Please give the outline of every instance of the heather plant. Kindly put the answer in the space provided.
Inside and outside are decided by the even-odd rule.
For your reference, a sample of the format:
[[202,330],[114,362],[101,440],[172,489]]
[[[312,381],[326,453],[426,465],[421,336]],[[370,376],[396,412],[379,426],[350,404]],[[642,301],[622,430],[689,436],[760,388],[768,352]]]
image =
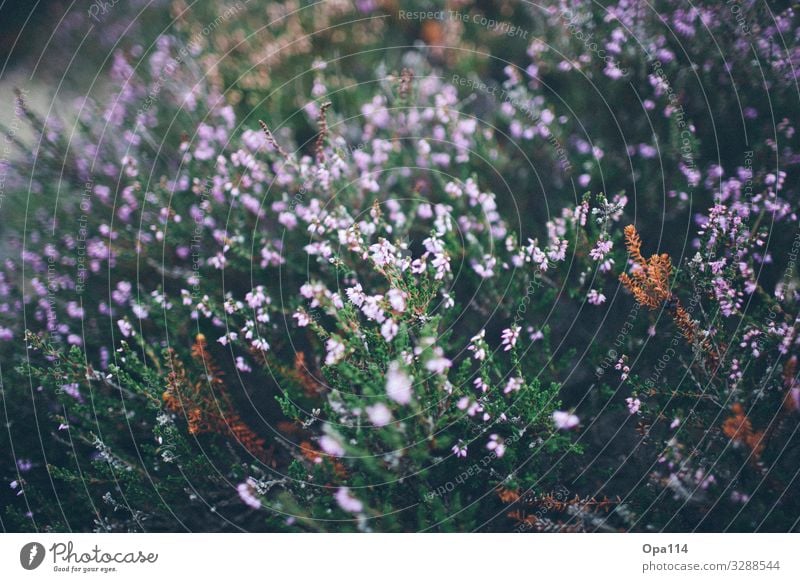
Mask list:
[[[514,319],[522,292],[531,304],[539,304],[537,275],[566,260],[566,234],[584,210],[568,211],[550,225],[548,240],[522,243],[498,213],[494,195],[481,190],[475,177],[449,179],[435,168],[448,166],[451,157],[491,148],[492,132],[454,113],[455,90],[428,76],[404,90],[405,109],[391,117],[383,109],[366,116],[361,138],[371,145],[355,150],[328,128],[329,103],[318,106],[320,131],[312,156],[286,152],[267,128],[245,130],[237,141],[226,142],[232,114],[229,106],[208,114],[224,125],[203,130],[208,139],[196,145],[178,144],[185,162],[178,181],[147,184],[139,175],[140,159],[127,135],[122,205],[104,197],[99,177],[86,182],[94,195],[78,244],[67,233],[64,245],[81,248],[98,261],[83,270],[50,245],[41,256],[27,255],[41,299],[31,303],[31,320],[48,323],[44,337],[29,334],[30,349],[55,364],[44,369],[29,364],[24,370],[43,392],[62,395],[58,424],[98,450],[96,461],[112,472],[136,464],[122,455],[127,447],[96,434],[94,408],[85,408],[86,392],[121,402],[103,407],[143,418],[139,427],[161,446],[148,450],[158,468],[176,462],[180,473],[190,437],[221,436],[241,447],[224,467],[238,466],[244,499],[256,498],[271,469],[283,468],[271,480],[278,508],[287,505],[298,522],[315,524],[337,499],[342,512],[388,522],[380,528],[464,527],[445,523],[454,506],[468,519],[474,519],[477,501],[464,490],[446,502],[434,493],[457,475],[470,447],[480,450],[486,475],[469,485],[494,498],[493,487],[505,481],[529,487],[543,478],[538,461],[519,476],[510,472],[519,455],[505,444],[525,441],[525,453],[576,451],[551,423],[558,406],[557,383],[538,377],[547,352],[517,346],[524,319]],[[272,399],[270,418],[283,427],[266,443],[236,411],[235,392],[241,400]],[[435,518],[381,517],[394,504],[430,503]],[[81,298],[110,287],[108,302],[52,302],[55,281]],[[165,516],[126,500],[132,511],[127,528],[149,519],[157,529]],[[147,496],[140,480],[131,478],[131,493],[123,483],[105,493],[139,501]],[[388,485],[402,481],[396,499],[370,481],[391,468],[399,472]],[[113,241],[132,231],[134,238],[92,253],[95,229]],[[452,153],[430,130],[459,135],[463,145]],[[77,468],[56,473],[68,483],[80,482],[87,470],[76,457]],[[143,264],[161,275],[151,289],[134,275]],[[372,508],[349,492],[375,488]],[[116,328],[106,346],[99,331],[107,317]],[[175,333],[194,338],[191,350],[166,338]],[[496,356],[486,341],[487,328],[504,346]],[[282,193],[265,208],[259,198],[274,188]],[[308,257],[304,262],[285,260],[289,247]],[[408,190],[408,196],[384,198],[382,190]],[[160,243],[163,256],[143,250]],[[73,318],[85,331],[59,322]],[[248,461],[264,465],[251,476]],[[538,338],[543,332],[527,326],[525,333]],[[99,357],[96,373],[87,359]],[[114,264],[110,277],[101,260]],[[75,345],[63,362],[62,349]],[[124,116],[118,102],[110,112]],[[206,336],[219,351],[215,359]]]
[[[8,219],[0,277],[3,398],[9,434],[3,528],[116,531],[443,531],[796,530],[796,431],[800,401],[797,379],[797,157],[792,115],[797,110],[795,13],[752,3],[744,21],[725,5],[562,4],[478,9],[470,2],[452,3],[442,20],[409,17],[391,2],[327,3],[313,10],[288,2],[268,5],[269,26],[253,25],[263,3],[184,5],[173,3],[174,29],[150,46],[134,45],[113,54],[111,97],[80,99],[74,126],[34,113],[21,92],[15,110],[36,131],[35,150],[18,140],[19,159],[5,183],[24,209]],[[756,61],[767,83],[750,74]]]

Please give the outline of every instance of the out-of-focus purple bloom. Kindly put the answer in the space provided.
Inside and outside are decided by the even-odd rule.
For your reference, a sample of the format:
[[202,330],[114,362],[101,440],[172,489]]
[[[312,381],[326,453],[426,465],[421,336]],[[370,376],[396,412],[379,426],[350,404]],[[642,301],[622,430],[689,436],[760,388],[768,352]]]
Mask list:
[[554,411],[552,417],[555,425],[558,430],[569,430],[579,425],[580,421],[578,416],[566,411]]

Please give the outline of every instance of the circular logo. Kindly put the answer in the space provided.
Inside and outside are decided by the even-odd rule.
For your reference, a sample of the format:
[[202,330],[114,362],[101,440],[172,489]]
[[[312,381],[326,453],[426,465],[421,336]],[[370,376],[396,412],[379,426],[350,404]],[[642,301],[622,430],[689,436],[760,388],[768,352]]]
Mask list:
[[23,546],[20,552],[20,562],[23,568],[27,570],[33,570],[40,566],[45,557],[45,549],[42,544],[35,542],[30,542]]

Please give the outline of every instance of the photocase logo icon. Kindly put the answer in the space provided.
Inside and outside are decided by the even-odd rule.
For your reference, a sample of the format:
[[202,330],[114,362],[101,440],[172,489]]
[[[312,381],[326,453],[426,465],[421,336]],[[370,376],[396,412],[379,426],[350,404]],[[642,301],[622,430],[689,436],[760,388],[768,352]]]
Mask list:
[[45,557],[45,549],[42,544],[35,542],[30,542],[23,546],[20,552],[20,562],[23,568],[27,570],[33,570],[40,566]]

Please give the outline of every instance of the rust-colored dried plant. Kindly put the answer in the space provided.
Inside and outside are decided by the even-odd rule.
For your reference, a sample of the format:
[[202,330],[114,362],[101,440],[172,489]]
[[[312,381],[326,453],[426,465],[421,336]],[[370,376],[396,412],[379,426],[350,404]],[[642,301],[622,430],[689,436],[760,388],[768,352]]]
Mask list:
[[226,436],[235,440],[258,459],[266,461],[268,456],[264,448],[265,441],[254,432],[241,418],[235,408],[222,378],[224,374],[217,366],[208,352],[205,337],[199,333],[191,349],[192,358],[203,368],[202,379],[192,382],[189,378],[184,365],[171,349],[169,353],[171,371],[167,377],[167,385],[163,397],[166,408],[171,411],[183,413],[187,421],[189,433],[193,435],[212,433]]
[[671,260],[668,254],[654,255],[646,260],[641,253],[641,240],[634,226],[629,224],[624,230],[626,245],[634,265],[630,275],[623,273],[619,278],[623,285],[633,294],[635,299],[642,305],[651,309],[655,309],[671,298],[672,294],[669,288],[669,280],[672,270]]
[[731,408],[732,415],[724,421],[722,428],[723,434],[733,441],[743,443],[752,451],[754,459],[757,461],[764,449],[764,433],[761,431],[754,431],[752,423],[745,413],[743,406],[736,402]]
[[560,520],[549,519],[545,517],[546,512],[565,513],[590,513],[595,514],[599,512],[609,513],[612,508],[622,502],[619,498],[612,500],[607,497],[600,499],[589,497],[582,498],[578,495],[567,499],[566,495],[549,493],[538,495],[529,493],[523,494],[516,490],[500,486],[495,490],[501,502],[510,506],[505,515],[515,522],[517,526],[526,526],[541,531],[582,531],[578,522],[566,523]]
[[641,253],[641,239],[634,225],[627,225],[624,230],[626,246],[634,265],[629,275],[623,272],[619,277],[623,286],[629,290],[639,304],[653,310],[665,304],[677,326],[688,343],[693,344],[699,339],[701,348],[706,353],[714,368],[718,359],[709,336],[701,339],[698,328],[678,298],[670,289],[669,283],[673,268],[669,254],[652,255],[648,260]]

